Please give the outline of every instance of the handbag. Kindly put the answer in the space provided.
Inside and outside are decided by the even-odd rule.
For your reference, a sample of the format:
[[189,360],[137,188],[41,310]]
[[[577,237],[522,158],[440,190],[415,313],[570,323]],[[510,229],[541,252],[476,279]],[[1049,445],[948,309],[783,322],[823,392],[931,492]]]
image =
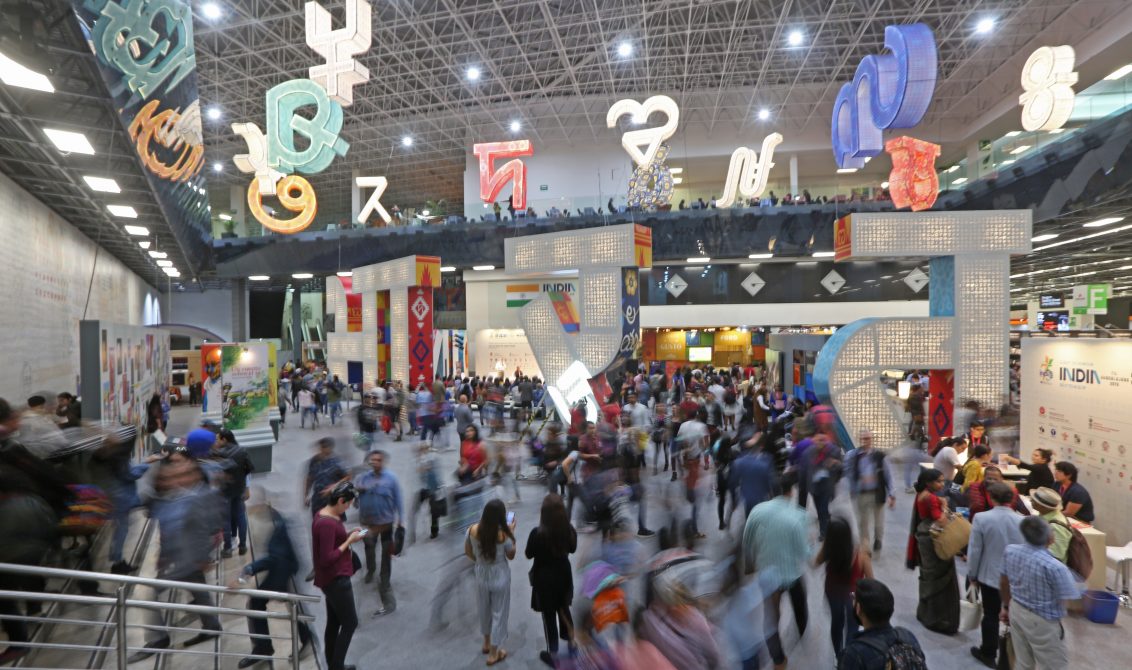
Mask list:
[[1013,670],[1015,663],[1015,654],[1010,627],[1009,625],[1005,625],[1003,630],[1000,634],[996,668],[999,670]]
[[934,549],[937,556],[942,560],[950,560],[960,553],[968,544],[971,530],[970,522],[960,514],[948,513],[949,522],[943,526],[933,525],[931,532]]
[[400,556],[404,550],[405,538],[405,528],[402,526],[397,526],[393,534],[393,549],[391,553],[396,556]]
[[968,586],[965,600],[960,600],[960,611],[959,626],[958,630],[961,632],[973,630],[980,627],[983,615],[983,607],[979,598],[979,592],[973,583]]
[[353,574],[355,574],[361,570],[362,564],[360,559],[356,552],[350,549],[351,557],[352,564]]

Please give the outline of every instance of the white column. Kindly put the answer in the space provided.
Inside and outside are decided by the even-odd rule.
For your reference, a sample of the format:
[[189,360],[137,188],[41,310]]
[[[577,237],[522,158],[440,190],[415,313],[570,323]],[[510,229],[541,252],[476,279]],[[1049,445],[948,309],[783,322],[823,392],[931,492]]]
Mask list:
[[357,177],[362,176],[360,171],[356,169],[351,171],[351,215],[349,223],[351,227],[357,220],[362,208],[363,200],[361,189],[357,185],[356,181]]
[[790,185],[790,193],[795,197],[799,194],[798,175],[798,162],[797,155],[790,155],[789,163]]

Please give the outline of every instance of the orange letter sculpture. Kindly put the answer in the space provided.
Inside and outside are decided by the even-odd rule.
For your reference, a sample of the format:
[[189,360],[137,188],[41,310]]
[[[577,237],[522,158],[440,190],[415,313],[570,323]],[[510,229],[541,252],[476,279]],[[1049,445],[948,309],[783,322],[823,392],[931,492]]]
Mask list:
[[493,202],[507,181],[513,181],[513,207],[517,210],[526,210],[526,166],[520,159],[511,160],[497,170],[494,169],[494,160],[498,158],[529,156],[533,154],[533,149],[529,139],[479,144],[473,145],[473,153],[479,158],[480,197],[483,202],[488,203]]

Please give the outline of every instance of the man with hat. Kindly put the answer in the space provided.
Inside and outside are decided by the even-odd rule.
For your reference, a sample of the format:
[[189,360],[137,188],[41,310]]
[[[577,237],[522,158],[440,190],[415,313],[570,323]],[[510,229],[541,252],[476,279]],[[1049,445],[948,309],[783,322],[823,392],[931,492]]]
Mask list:
[[1050,524],[1053,535],[1053,540],[1049,548],[1051,554],[1064,564],[1067,560],[1068,549],[1072,535],[1066,518],[1062,512],[1062,500],[1059,494],[1051,488],[1041,487],[1031,492],[1031,505],[1035,513]]

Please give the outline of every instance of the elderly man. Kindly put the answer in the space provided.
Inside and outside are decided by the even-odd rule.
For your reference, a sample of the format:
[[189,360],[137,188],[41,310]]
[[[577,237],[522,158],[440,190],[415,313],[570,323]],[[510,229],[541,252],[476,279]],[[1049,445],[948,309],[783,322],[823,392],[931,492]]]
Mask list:
[[850,495],[854,501],[859,528],[859,540],[862,546],[867,547],[872,536],[872,549],[874,553],[881,551],[884,528],[884,507],[886,502],[891,509],[895,503],[893,484],[894,478],[889,464],[884,453],[873,449],[873,433],[865,428],[858,434],[858,447],[846,457],[846,470],[848,475]]
[[972,523],[968,556],[968,575],[973,583],[979,587],[984,610],[981,625],[982,640],[981,646],[970,649],[972,655],[985,666],[995,669],[999,640],[999,625],[998,616],[1001,606],[999,579],[1002,573],[1002,562],[1007,546],[1023,542],[1020,527],[1023,517],[1013,510],[1014,491],[1009,485],[995,482],[989,485],[988,489],[993,505],[991,509],[977,516]]
[[1048,548],[1053,538],[1050,526],[1045,520],[1032,516],[1022,520],[1020,527],[1024,543],[1007,546],[1000,579],[1000,588],[1002,603],[1001,620],[1011,625],[1013,644],[1016,656],[1015,670],[1035,670],[1038,657],[1044,670],[1066,670],[1069,666],[1067,648],[1061,618],[1065,616],[1064,600],[1081,598],[1081,590],[1075,582],[1069,569],[1052,555]]

